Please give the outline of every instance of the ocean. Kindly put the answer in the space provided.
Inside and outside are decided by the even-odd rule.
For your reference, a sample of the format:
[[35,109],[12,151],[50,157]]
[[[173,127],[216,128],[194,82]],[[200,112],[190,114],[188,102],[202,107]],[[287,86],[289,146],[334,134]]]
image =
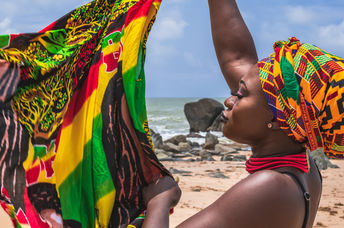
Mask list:
[[[184,113],[184,105],[189,102],[193,102],[197,101],[202,98],[146,98],[147,110],[149,127],[162,136],[163,140],[167,140],[173,136],[180,134],[185,135],[189,134],[189,125]],[[210,132],[219,137],[220,142],[227,142],[227,139],[222,136],[222,132]],[[198,142],[199,143],[204,143],[204,139],[190,138],[189,140]],[[225,98],[211,98],[218,101],[223,104]],[[205,136],[206,132],[200,132],[200,136],[201,135]]]

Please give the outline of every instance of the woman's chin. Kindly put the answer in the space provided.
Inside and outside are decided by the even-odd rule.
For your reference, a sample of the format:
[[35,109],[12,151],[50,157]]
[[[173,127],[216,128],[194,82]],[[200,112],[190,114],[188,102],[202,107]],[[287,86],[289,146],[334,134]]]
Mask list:
[[234,135],[233,134],[234,131],[232,130],[228,121],[224,122],[221,122],[221,127],[223,135],[227,138],[232,140],[234,139],[232,139]]
[[224,128],[222,130],[223,136],[230,140],[231,140],[237,143],[245,144],[249,144],[250,143],[246,140],[242,138],[237,134],[233,131],[228,131],[228,129]]

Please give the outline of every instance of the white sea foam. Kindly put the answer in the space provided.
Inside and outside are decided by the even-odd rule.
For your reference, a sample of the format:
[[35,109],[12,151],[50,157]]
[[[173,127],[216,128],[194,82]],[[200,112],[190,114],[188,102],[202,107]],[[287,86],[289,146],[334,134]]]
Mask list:
[[[199,100],[199,98],[147,98],[147,111],[148,115],[149,127],[160,134],[164,141],[176,135],[180,134],[185,135],[189,134],[189,126],[188,122],[185,117],[184,111],[184,107],[185,103],[192,102]],[[210,132],[214,134],[219,137],[219,141],[225,143],[230,143],[230,141],[224,137],[223,138],[222,132]],[[188,140],[202,144],[204,143],[204,138],[188,138]],[[207,132],[200,132],[200,136],[205,136]],[[224,99],[220,98],[219,97],[218,101],[222,103]]]

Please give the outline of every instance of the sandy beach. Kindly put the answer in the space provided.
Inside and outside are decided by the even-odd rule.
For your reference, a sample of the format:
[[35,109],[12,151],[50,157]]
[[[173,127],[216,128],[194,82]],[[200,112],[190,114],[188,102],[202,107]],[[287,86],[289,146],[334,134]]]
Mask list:
[[[240,180],[248,175],[244,167],[244,162],[222,161],[202,161],[188,162],[176,161],[172,162],[171,161],[162,163],[173,172],[175,177],[179,179],[179,184],[183,192],[181,199],[175,210],[174,214],[170,218],[170,227],[174,227],[187,218],[191,216],[207,206],[214,201],[228,189]],[[335,169],[332,168],[322,171],[323,179],[323,191],[318,213],[313,227],[322,228],[320,227],[340,228],[344,228],[344,194],[343,181],[344,161],[340,160],[330,160],[340,168]],[[2,209],[0,212],[0,223],[2,228],[12,227],[8,217]]]
[[[170,227],[174,227],[184,220],[207,206],[214,201],[228,189],[240,180],[248,175],[243,162],[202,161],[190,163],[184,162],[164,162],[164,165],[168,168],[186,172],[174,175],[179,179],[179,184],[183,192],[181,199],[170,219]],[[344,228],[344,196],[343,179],[344,161],[338,160],[330,160],[340,168],[335,169],[329,169],[322,171],[323,181],[323,192],[317,216],[313,227],[317,227]]]

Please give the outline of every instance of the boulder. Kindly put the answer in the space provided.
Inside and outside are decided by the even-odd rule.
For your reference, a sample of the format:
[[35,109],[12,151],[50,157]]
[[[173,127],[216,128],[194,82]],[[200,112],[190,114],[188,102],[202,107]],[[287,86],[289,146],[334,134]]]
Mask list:
[[181,142],[187,142],[187,139],[185,135],[175,135],[177,136],[173,136],[173,137],[166,140],[165,139],[165,143],[171,143],[175,145],[177,145]]
[[222,119],[221,121],[222,117],[221,119],[222,114],[220,113],[215,119],[213,122],[210,126],[210,127],[207,128],[207,131],[218,131],[222,132],[223,124]]
[[200,147],[200,144],[197,142],[188,141],[189,145],[192,147]]
[[194,138],[203,138],[205,137],[195,132],[190,132],[187,136],[187,137]]
[[230,178],[228,177],[222,173],[218,170],[215,171],[217,172],[210,172],[208,175],[211,177],[216,178],[226,179]]
[[171,156],[174,158],[179,158],[192,157],[192,155],[188,153],[175,153]]
[[210,161],[217,161],[211,156],[210,156],[205,160]]
[[191,147],[189,143],[185,142],[181,142],[178,144],[179,150],[179,151],[184,152],[192,150],[191,149]]
[[246,161],[247,160],[245,155],[236,155],[235,157],[234,155],[232,161]]
[[206,150],[203,150],[199,152],[199,155],[202,161],[205,160],[207,160],[210,156],[211,158],[211,153],[210,152]]
[[165,151],[161,149],[154,148],[154,150],[156,154],[165,153]]
[[189,152],[195,156],[200,156],[200,154],[201,150],[192,150]]
[[224,109],[223,105],[219,102],[213,99],[206,98],[202,99],[198,100],[200,101],[187,103],[184,106],[184,111],[186,118],[189,123],[190,127],[190,132],[207,131],[207,129],[211,126],[214,121]]
[[221,157],[221,161],[245,161],[247,160],[245,155],[238,155],[234,156],[231,154],[225,154]]
[[232,161],[233,159],[233,155],[229,154],[225,154],[221,157],[221,161]]
[[151,139],[152,141],[155,149],[156,148],[161,149],[163,144],[162,136],[158,133],[154,131],[151,128],[150,131]]
[[238,151],[235,149],[230,145],[220,144],[216,144],[215,147],[215,151],[218,153],[224,153],[222,154],[226,153],[224,154],[231,153],[235,153]]
[[174,161],[174,159],[172,157],[165,153],[160,153],[156,155],[158,156],[156,157],[160,160],[158,161]]
[[193,154],[189,152],[184,153],[189,157],[194,157],[194,154]]
[[163,144],[162,148],[164,151],[171,152],[179,153],[180,151],[179,152],[179,147],[176,145],[172,143],[166,143],[164,144]]
[[206,135],[205,139],[205,143],[203,147],[205,149],[211,149],[211,150],[215,149],[215,145],[219,143],[218,138],[218,137],[208,132]]
[[214,150],[210,150],[208,151],[212,154],[210,155],[219,155],[219,153]]
[[320,171],[321,170],[326,170],[328,168],[340,168],[336,165],[331,163],[327,157],[324,153],[323,149],[322,148],[318,148],[310,153],[311,156],[314,160]]
[[169,168],[170,173],[175,174],[182,174],[180,175],[187,174],[192,174],[192,172],[191,171],[181,170],[175,169],[171,167],[170,170]]

